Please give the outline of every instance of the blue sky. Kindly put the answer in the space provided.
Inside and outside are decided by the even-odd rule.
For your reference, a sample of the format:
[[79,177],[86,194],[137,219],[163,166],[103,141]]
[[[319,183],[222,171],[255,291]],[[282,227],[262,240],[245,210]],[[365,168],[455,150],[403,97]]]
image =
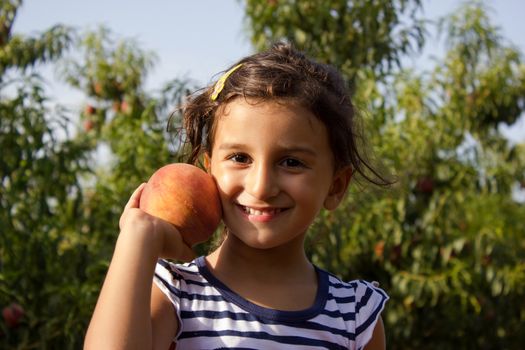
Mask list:
[[[142,48],[156,53],[159,59],[148,80],[148,87],[157,88],[164,82],[177,77],[185,77],[194,79],[202,84],[206,84],[218,73],[243,56],[253,51],[244,30],[242,1],[234,0],[95,0],[83,1],[73,0],[25,0],[17,16],[14,28],[15,32],[30,34],[38,32],[58,23],[73,26],[80,29],[95,29],[100,25],[105,25],[120,37],[130,37],[136,39]],[[525,0],[485,0],[492,10],[491,17],[494,23],[502,29],[502,34],[525,53],[525,21],[518,16],[525,13]],[[422,0],[426,18],[435,19],[451,12],[462,2],[458,0]],[[71,106],[82,103],[80,96],[59,85],[53,85],[52,93],[59,101]],[[525,135],[525,122],[523,117],[511,134]],[[428,45],[428,52],[438,52],[435,45]]]
[[186,75],[206,84],[213,76],[231,63],[251,52],[249,41],[242,31],[243,10],[239,2],[235,0],[113,0],[91,0],[87,1],[69,0],[25,0],[15,24],[15,31],[30,33],[48,28],[52,25],[59,23],[74,26],[81,29],[95,29],[102,24],[110,28],[117,36],[135,38],[142,48],[156,52],[159,59],[151,77],[152,83],[157,86],[159,82]]

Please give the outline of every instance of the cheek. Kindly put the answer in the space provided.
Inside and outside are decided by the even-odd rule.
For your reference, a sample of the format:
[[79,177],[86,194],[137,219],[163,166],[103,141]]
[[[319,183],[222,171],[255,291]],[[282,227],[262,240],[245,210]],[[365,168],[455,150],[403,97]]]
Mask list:
[[328,192],[327,181],[319,181],[319,179],[311,179],[303,179],[303,181],[299,181],[292,179],[288,182],[287,187],[288,191],[297,201],[301,201],[303,203],[307,203],[314,207],[320,205],[321,207]]
[[230,196],[234,194],[236,190],[239,186],[239,182],[233,174],[212,163],[211,171],[211,175],[215,178],[216,183],[221,196],[222,197]]
[[310,196],[311,189],[306,186],[304,180],[299,179],[295,177],[284,178],[286,180],[280,182],[280,188],[293,196],[293,197],[298,198],[306,198]]

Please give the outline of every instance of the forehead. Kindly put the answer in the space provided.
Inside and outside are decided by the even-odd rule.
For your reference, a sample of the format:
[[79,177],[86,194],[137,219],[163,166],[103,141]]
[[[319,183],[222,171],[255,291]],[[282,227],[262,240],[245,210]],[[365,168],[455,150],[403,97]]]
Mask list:
[[248,124],[252,124],[268,122],[272,116],[279,116],[279,120],[297,124],[298,125],[308,125],[314,132],[318,132],[322,129],[326,128],[324,124],[308,109],[302,106],[300,102],[292,99],[283,99],[267,100],[252,98],[248,98],[238,97],[219,107],[215,114],[215,123],[222,121],[228,121],[228,119],[236,119],[239,123],[241,119]]
[[213,143],[221,142],[254,144],[263,143],[272,143],[281,145],[306,146],[324,151],[329,148],[327,131],[325,126],[312,112],[296,103],[285,101],[261,101],[239,98],[230,102],[218,110],[215,117]]

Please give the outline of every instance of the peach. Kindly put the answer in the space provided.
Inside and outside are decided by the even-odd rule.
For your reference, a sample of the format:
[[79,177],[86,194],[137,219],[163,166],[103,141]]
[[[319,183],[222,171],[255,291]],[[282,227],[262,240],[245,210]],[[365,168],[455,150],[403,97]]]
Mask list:
[[181,163],[175,163],[164,166],[156,171],[147,182],[140,199],[140,208],[149,214],[158,217],[171,223],[178,229],[186,243],[190,246],[206,241],[214,232],[222,219],[222,210],[219,196],[215,181],[211,176],[203,170],[193,165]]
[[92,114],[96,113],[96,108],[93,106],[88,104],[85,108],[85,114],[89,116],[90,115],[94,115]]
[[10,305],[4,308],[3,307],[2,314],[5,322],[9,328],[15,328],[20,324],[21,320],[24,316],[25,313],[24,310],[19,304],[15,303],[11,303]]
[[92,130],[94,126],[94,122],[92,120],[88,119],[83,122],[83,127],[86,132],[88,132]]

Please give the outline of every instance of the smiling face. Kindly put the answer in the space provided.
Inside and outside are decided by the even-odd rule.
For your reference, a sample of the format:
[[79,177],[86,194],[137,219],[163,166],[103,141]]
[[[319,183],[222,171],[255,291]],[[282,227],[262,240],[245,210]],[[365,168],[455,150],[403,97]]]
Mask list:
[[294,241],[302,242],[308,228],[323,206],[329,209],[335,209],[343,196],[350,178],[349,170],[341,171],[334,175],[334,162],[328,139],[326,127],[308,110],[292,103],[261,102],[256,104],[251,101],[237,98],[224,107],[216,122],[210,164],[210,170],[218,185],[223,209],[223,219],[230,233],[250,247],[264,249],[272,248]]

